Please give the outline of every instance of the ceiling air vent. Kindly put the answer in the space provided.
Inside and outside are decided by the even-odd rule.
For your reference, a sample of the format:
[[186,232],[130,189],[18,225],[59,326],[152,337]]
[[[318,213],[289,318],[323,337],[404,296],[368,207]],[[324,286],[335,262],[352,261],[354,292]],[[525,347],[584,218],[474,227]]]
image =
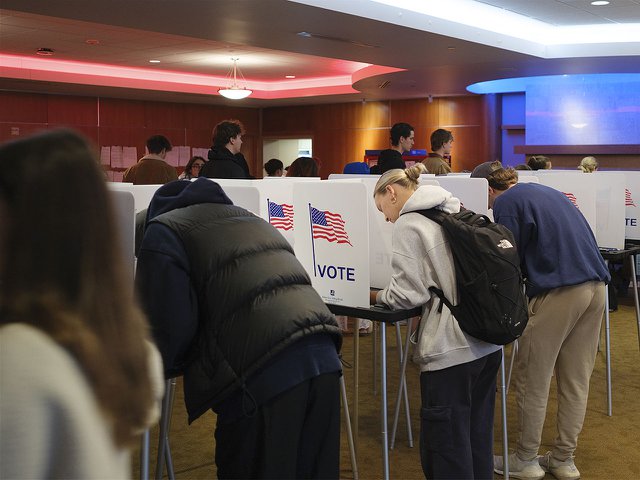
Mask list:
[[326,35],[310,32],[302,31],[295,34],[305,38],[313,38],[317,39],[334,41],[342,43],[345,43],[367,48],[378,48],[381,46],[346,38]]
[[378,85],[379,90],[380,89],[384,89],[387,88],[390,84],[391,82],[387,80]]
[[54,54],[54,50],[49,48],[39,48],[36,50],[36,54],[42,56],[53,56]]

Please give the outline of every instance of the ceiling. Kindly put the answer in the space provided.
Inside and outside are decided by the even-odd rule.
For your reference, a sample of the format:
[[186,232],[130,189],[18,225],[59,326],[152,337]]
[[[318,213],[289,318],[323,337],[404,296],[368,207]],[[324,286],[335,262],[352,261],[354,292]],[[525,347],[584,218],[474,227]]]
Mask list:
[[[556,74],[640,72],[640,0],[613,0],[605,7],[591,6],[588,0],[212,0],[103,0],[95,3],[84,0],[2,0],[0,12],[0,89],[214,104],[232,103],[216,94],[218,88],[228,86],[231,58],[236,58],[244,76],[238,83],[255,91],[251,97],[233,104],[252,107],[436,96],[464,95],[468,84],[500,78]],[[37,48],[52,48],[54,56],[36,56]]]

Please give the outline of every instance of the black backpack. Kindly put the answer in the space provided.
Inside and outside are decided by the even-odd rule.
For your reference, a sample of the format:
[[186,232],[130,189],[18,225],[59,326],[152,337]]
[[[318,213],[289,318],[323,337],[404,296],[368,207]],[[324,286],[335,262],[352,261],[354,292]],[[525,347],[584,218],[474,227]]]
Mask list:
[[528,310],[519,258],[512,233],[505,226],[492,222],[487,216],[476,214],[469,210],[463,210],[458,213],[448,214],[436,209],[415,211],[441,225],[449,241],[454,260],[457,284],[460,301],[454,306],[444,295],[443,291],[434,287],[430,288],[451,311],[462,329],[468,334],[484,341],[498,345],[505,345],[520,337],[528,321]]

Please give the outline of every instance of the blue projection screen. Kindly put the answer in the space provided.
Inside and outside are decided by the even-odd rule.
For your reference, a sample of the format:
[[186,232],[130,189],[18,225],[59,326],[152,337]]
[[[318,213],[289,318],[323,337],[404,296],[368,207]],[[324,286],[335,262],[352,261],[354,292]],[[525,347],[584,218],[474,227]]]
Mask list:
[[526,145],[619,145],[640,144],[640,81],[617,82],[569,83],[560,81],[526,85]]

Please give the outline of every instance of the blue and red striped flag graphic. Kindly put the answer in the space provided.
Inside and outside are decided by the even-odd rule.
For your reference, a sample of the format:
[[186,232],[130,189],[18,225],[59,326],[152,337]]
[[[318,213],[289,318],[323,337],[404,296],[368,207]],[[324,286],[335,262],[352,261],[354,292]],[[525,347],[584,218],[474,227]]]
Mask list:
[[637,207],[632,197],[631,192],[629,189],[625,189],[625,206],[632,206]]
[[289,230],[293,229],[293,206],[288,204],[280,204],[270,201],[269,202],[269,221],[276,229]]
[[321,238],[330,242],[345,243],[351,245],[348,235],[345,229],[345,223],[340,214],[327,211],[321,211],[311,206],[311,218],[313,237],[315,239]]

